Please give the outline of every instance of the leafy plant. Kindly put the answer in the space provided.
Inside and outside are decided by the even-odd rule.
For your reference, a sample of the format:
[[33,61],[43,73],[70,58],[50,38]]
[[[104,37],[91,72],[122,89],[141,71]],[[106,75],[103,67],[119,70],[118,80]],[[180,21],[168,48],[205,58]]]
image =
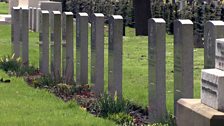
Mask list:
[[49,75],[45,75],[43,76],[42,76],[38,78],[33,82],[33,86],[36,87],[40,87],[41,88],[46,87],[50,87],[54,85],[55,85],[55,83],[51,76]]
[[15,57],[14,53],[12,56],[5,56],[0,59],[0,69],[1,69],[8,73],[9,75],[14,76],[19,76],[28,75],[36,73],[38,71],[35,67],[31,66],[24,66],[22,63],[20,58],[15,58]]
[[156,123],[155,124],[147,125],[150,126],[170,126],[168,124]]
[[97,106],[100,111],[100,116],[106,117],[112,114],[117,114],[122,112],[127,113],[129,108],[130,108],[130,103],[127,101],[121,99],[117,99],[117,98],[116,94],[114,98],[108,95],[104,94],[105,95],[101,95],[103,96],[99,98],[97,102]]
[[108,119],[111,120],[115,121],[117,124],[124,126],[134,126],[133,119],[134,118],[129,115],[125,113],[116,113],[118,114],[113,114],[108,116]]
[[14,72],[18,71],[21,66],[22,65],[21,60],[20,58],[16,58],[14,57],[15,55],[14,54],[11,56],[8,55],[3,57],[0,59],[0,69],[1,69],[7,72],[10,71],[16,71]]

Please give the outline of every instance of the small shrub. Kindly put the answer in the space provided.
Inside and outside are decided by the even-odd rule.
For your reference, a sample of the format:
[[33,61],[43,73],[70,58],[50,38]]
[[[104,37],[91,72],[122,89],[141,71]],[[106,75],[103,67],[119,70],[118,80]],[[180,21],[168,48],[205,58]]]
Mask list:
[[12,56],[5,56],[0,59],[0,69],[4,70],[6,72],[10,71],[15,72],[17,72],[21,66],[22,64],[20,58],[15,59],[17,58],[14,57],[14,53]]
[[0,59],[0,69],[4,70],[6,72],[11,76],[19,76],[28,75],[36,73],[38,71],[35,67],[31,66],[24,66],[22,63],[20,58],[15,58],[14,55],[15,57],[14,53],[12,56],[5,56]]
[[73,87],[73,92],[80,95],[84,95],[89,92],[91,92],[92,88],[92,86],[87,84],[85,85],[77,85]]
[[73,94],[72,89],[72,85],[64,84],[65,83],[60,83],[56,85],[55,88],[57,91],[58,92],[65,95],[72,95]]
[[118,124],[124,126],[134,126],[133,119],[134,118],[129,115],[125,113],[119,113],[117,114],[113,114],[108,116],[108,119],[114,121]]
[[170,126],[168,124],[156,123],[155,124],[147,125],[150,126]]
[[17,76],[30,75],[32,75],[38,72],[38,70],[33,66],[27,66],[29,67],[25,66],[21,66],[16,73],[17,73]]
[[107,95],[103,95],[102,98],[101,96],[97,102],[97,106],[100,111],[100,116],[107,117],[108,115],[120,113],[122,112],[127,113],[130,107],[130,103],[127,101],[121,99],[117,99],[117,97],[116,95],[113,99],[111,96]]
[[36,87],[42,88],[46,87],[50,87],[54,85],[55,85],[55,83],[51,76],[49,75],[44,75],[46,76],[41,76],[41,77],[36,79],[33,83],[33,86]]

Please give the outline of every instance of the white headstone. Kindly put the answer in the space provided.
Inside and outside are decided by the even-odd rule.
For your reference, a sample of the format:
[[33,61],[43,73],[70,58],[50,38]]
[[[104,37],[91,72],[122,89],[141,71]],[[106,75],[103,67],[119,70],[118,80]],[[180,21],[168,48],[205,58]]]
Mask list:
[[201,93],[201,102],[206,105],[211,107],[217,110],[222,111],[224,112],[224,71],[217,69],[205,69],[203,70],[202,70]]

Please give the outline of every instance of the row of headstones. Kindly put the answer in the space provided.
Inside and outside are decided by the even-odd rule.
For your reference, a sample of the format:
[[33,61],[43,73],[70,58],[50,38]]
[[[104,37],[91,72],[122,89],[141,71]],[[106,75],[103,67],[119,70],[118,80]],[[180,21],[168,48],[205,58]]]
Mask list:
[[[151,121],[155,122],[159,122],[167,118],[166,99],[166,23],[163,19],[157,18],[151,18],[148,23],[148,43],[149,41],[148,48],[148,57],[149,85],[149,117]],[[176,20],[174,23],[174,103],[181,98],[193,98],[193,25],[192,21],[188,20]]]
[[[150,117],[154,120],[164,119],[167,115],[166,106],[166,72],[165,67],[166,47],[165,40],[166,36],[165,23],[164,19],[154,19],[149,19],[149,52],[149,95]],[[174,24],[174,103],[181,98],[193,98],[193,23],[189,20],[177,20]],[[62,64],[63,68],[62,75],[67,82],[73,81],[74,74],[73,45],[73,14],[70,12],[63,13],[63,20],[61,23],[61,13],[58,11],[53,11],[53,23],[51,29],[50,39],[51,53],[51,73],[56,80],[61,78],[61,44],[62,46]],[[109,92],[112,96],[117,93],[118,97],[122,98],[122,20],[122,16],[113,16],[110,18],[109,33],[109,71]],[[104,16],[101,14],[94,14],[92,25],[91,48],[91,82],[96,84],[94,88],[97,95],[103,92],[104,78]],[[88,84],[88,15],[85,13],[79,13],[77,16],[76,31],[77,35],[76,44],[76,80],[78,84]],[[13,51],[16,57],[21,56],[24,64],[28,64],[28,9],[13,8],[13,23],[12,27],[13,37]],[[40,22],[40,71],[48,75],[49,71],[49,11],[41,11]],[[220,21],[211,21],[206,24],[205,41],[205,50],[208,54],[207,56],[205,52],[205,60],[211,58],[214,47],[214,42],[218,36],[223,30],[224,23]],[[22,55],[20,55],[20,43],[22,43]],[[62,45],[61,42],[61,29],[62,31]]]
[[[74,83],[74,52],[73,37],[74,33],[73,20],[73,12],[65,12],[62,14],[58,11],[52,11],[52,26],[50,26],[50,15],[49,11],[42,10],[40,11],[39,44],[39,67],[41,72],[45,74],[49,74],[50,73],[55,80],[58,81],[62,78],[65,83]],[[109,20],[109,54],[108,58],[109,62],[108,67],[108,93],[112,96],[117,95],[121,100],[122,96],[122,46],[123,38],[122,34],[123,30],[123,18],[118,15],[112,15]],[[93,90],[97,96],[104,93],[104,20],[105,22],[104,15],[96,12],[93,16],[93,21],[91,27],[91,83],[95,84]],[[78,13],[76,21],[76,80],[77,84],[88,84],[88,13]],[[29,63],[28,48],[29,50],[28,41],[28,9],[23,9],[14,7],[12,13],[12,44],[13,52],[16,57],[22,57],[22,62],[28,65]],[[21,50],[23,53],[19,54]],[[48,65],[50,60],[50,66]]]
[[[149,70],[149,116],[153,121],[158,122],[166,118],[167,114],[166,105],[166,67],[165,69],[166,61],[166,27],[166,22],[162,19],[158,19],[154,18],[149,20],[148,25],[148,38],[149,36],[148,52],[149,60],[148,58]],[[193,70],[193,54],[194,50],[193,45],[193,25],[192,21],[188,20],[178,20],[174,22],[174,112],[176,109],[176,102],[181,98],[193,98],[194,87]],[[224,21],[208,21],[205,26],[205,33],[204,65],[206,69],[215,68],[215,57],[216,59],[216,66],[224,66],[222,61],[217,62],[217,56],[215,55],[215,51],[220,54],[220,49],[217,51],[215,50],[215,42],[217,38],[224,38]],[[215,83],[216,78],[211,79],[211,77],[206,79],[209,75],[205,75],[202,79],[207,80],[212,79],[209,81]],[[214,100],[210,101],[207,101],[207,104],[217,104],[217,102],[213,102]],[[218,56],[219,60],[223,57],[222,56]],[[224,46],[217,46],[216,48],[224,47]],[[224,102],[222,105],[224,106]]]
[[[48,10],[50,14],[50,20],[53,20],[51,19],[52,15],[53,10],[54,11],[58,11],[62,12],[62,4],[61,2],[47,1],[43,1],[39,2],[39,8],[33,7],[29,7],[29,28],[30,30],[35,32],[39,32],[39,27],[40,21],[39,16],[40,18],[40,11],[43,10]],[[50,24],[51,26],[51,23]]]

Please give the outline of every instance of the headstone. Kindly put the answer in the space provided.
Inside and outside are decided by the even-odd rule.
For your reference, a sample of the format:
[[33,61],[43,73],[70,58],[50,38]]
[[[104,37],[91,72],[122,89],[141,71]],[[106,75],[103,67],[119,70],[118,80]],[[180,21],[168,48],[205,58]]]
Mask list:
[[64,79],[66,83],[73,84],[74,82],[74,42],[73,19],[73,13],[71,12],[64,12],[63,15],[63,33],[62,37],[63,41],[62,45],[63,49],[62,53],[63,73],[63,79]]
[[18,6],[21,7],[26,7],[24,8],[33,7],[38,8],[39,6],[38,7],[39,3],[39,2],[44,1],[50,1],[48,0],[18,0]]
[[213,69],[206,69],[202,70],[202,74],[201,89],[201,102],[206,105],[220,111],[224,112],[224,96],[223,98],[224,92],[224,40],[223,38],[221,39],[216,39],[216,43],[215,48],[216,52],[215,53],[215,68]]
[[9,3],[9,11],[7,12],[11,13],[13,7],[17,7],[18,5],[18,0],[10,0],[8,1]]
[[32,27],[32,7],[29,7],[29,29],[33,28]]
[[13,7],[12,12],[12,26],[11,28],[12,36],[11,40],[12,38],[12,51],[15,57],[16,58],[20,57],[20,33],[21,35],[20,24],[21,24],[20,21],[20,8],[18,7]]
[[29,64],[29,28],[28,23],[29,25],[29,18],[28,20],[29,14],[29,9],[27,8],[22,8],[21,13],[22,17],[21,21],[22,25],[21,24],[22,37],[21,35],[22,39],[22,61],[23,65],[28,66]]
[[61,12],[57,11],[55,11],[51,12],[53,13],[53,18],[52,16],[53,22],[53,27],[51,27],[51,74],[55,81],[58,82],[60,81],[61,77]]
[[88,84],[88,14],[86,13],[78,13],[76,19],[77,17],[76,28],[76,80],[78,84]]
[[52,12],[55,11],[60,11],[62,14],[62,3],[61,2],[47,1],[43,1],[39,2],[39,3],[41,10],[48,10],[50,14],[50,26],[51,28],[53,24],[52,21],[53,23],[52,15],[53,17]]
[[215,57],[215,68],[219,69],[223,71],[224,71],[224,39],[223,38],[221,39],[216,39],[216,44],[215,48],[216,52]]
[[179,10],[183,10],[185,6],[186,0],[180,0],[179,3],[180,1],[180,6]]
[[41,1],[39,2],[41,10],[48,10],[50,12],[54,11],[58,11],[62,12],[62,3],[61,2],[47,1]]
[[37,21],[36,16],[37,12],[37,8],[33,8],[32,13],[32,22],[33,20],[32,25],[32,30],[35,31],[36,31],[36,23]]
[[91,37],[91,83],[94,84],[93,92],[94,92],[96,96],[99,96],[104,93],[104,19],[104,15],[100,13],[94,13],[93,16],[91,31],[92,32]]
[[37,8],[36,17],[36,31],[34,32],[39,32],[39,25],[40,21],[39,16],[40,18],[40,13],[41,9],[39,8]]
[[122,16],[118,15],[112,15],[109,20],[109,44],[108,42],[109,47],[108,66],[108,92],[111,97],[114,97],[116,94],[119,99],[122,99],[122,57],[123,39],[123,20]]
[[181,98],[193,98],[193,25],[192,21],[188,20],[176,20],[174,23],[174,108],[176,108],[176,102]]
[[134,11],[135,23],[136,35],[146,35],[144,36],[148,35],[148,25],[147,27],[148,23],[147,24],[148,20],[148,19],[152,17],[151,14],[151,4],[149,0],[135,0],[133,1]]
[[29,0],[18,0],[19,4],[18,6],[24,8],[28,8],[29,6]]
[[39,41],[40,41],[39,45],[39,49],[40,51],[39,50],[40,55],[39,64],[40,72],[44,74],[45,75],[49,74],[49,12],[45,10],[42,10],[40,13],[40,22],[39,37]]
[[207,69],[215,68],[215,42],[217,38],[224,38],[224,32],[223,34],[224,28],[224,22],[222,21],[209,21],[205,24],[204,39],[204,68]]
[[149,73],[149,117],[152,123],[153,122],[160,122],[161,120],[165,120],[167,115],[166,106],[166,55],[166,23],[163,19],[159,18],[151,18],[153,19],[149,19],[148,26],[148,37],[149,35],[148,42],[148,53],[149,59],[148,57]]
[[206,105],[220,111],[224,112],[224,78],[224,71],[217,69],[205,69],[203,70],[202,71],[202,77],[201,98],[201,102]]

